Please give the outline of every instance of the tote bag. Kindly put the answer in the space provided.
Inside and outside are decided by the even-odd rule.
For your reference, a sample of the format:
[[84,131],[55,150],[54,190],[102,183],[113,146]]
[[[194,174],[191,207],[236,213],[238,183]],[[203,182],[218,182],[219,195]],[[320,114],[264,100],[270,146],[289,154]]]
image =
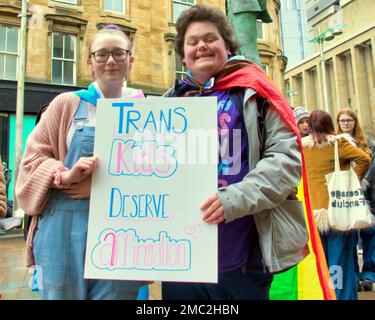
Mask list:
[[335,155],[335,171],[324,176],[325,177],[329,194],[328,217],[329,228],[340,231],[347,231],[353,229],[358,229],[367,228],[374,225],[375,221],[374,217],[371,213],[367,204],[357,175],[353,169],[352,162],[349,170],[343,171],[340,170],[338,147],[338,141],[335,141],[335,145],[334,149]]

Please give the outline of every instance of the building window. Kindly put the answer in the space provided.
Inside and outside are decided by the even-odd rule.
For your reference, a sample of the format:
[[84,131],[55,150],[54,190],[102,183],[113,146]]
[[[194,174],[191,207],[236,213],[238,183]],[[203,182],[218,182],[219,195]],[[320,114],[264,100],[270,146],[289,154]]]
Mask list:
[[176,72],[176,79],[181,80],[185,77],[188,70],[187,69],[183,64],[179,55],[176,54],[176,64],[175,68]]
[[70,4],[77,5],[77,0],[55,0],[53,1],[58,2]]
[[125,0],[104,0],[104,10],[107,11],[119,13],[125,14]]
[[263,40],[264,39],[264,35],[263,24],[261,20],[257,20],[256,24],[257,30],[257,39]]
[[52,83],[74,85],[76,82],[76,36],[56,33],[53,33],[52,44]]
[[17,70],[18,45],[18,28],[5,26],[0,25],[0,78],[11,79],[16,80]]
[[188,9],[195,4],[195,0],[173,0],[173,22],[176,22],[179,16],[184,10]]

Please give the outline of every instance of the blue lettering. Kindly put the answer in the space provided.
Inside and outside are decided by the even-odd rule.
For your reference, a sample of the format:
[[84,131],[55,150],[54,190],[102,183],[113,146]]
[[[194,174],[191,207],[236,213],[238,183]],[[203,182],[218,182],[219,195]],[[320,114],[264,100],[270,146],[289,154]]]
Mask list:
[[165,209],[165,197],[169,196],[169,194],[163,194],[162,196],[161,194],[162,200],[162,216],[160,217],[164,218],[168,218],[169,217],[164,214],[166,214]]
[[[179,116],[183,119],[184,123],[183,129],[181,131],[177,131],[175,127],[172,128],[174,133],[177,134],[181,134],[185,132],[187,128],[187,119],[184,113],[186,113],[186,109],[182,107],[179,107],[174,109],[174,113]],[[183,113],[177,112],[180,110],[182,110]]]
[[117,213],[115,215],[113,212],[114,202],[115,192],[117,192],[120,199],[121,199],[121,191],[117,188],[113,188],[111,189],[110,202],[110,208],[109,217],[117,217],[119,216],[122,209],[122,203],[120,200],[120,207]]
[[124,111],[123,111],[125,107],[133,107],[134,105],[134,103],[112,103],[112,107],[119,107],[120,109],[119,120],[118,133],[121,134],[123,129],[123,123]]
[[[171,109],[168,110],[168,115],[167,119],[162,109],[160,112],[160,126],[162,127],[164,121],[164,126],[165,126],[168,133],[170,132],[171,126]],[[161,129],[160,132],[161,134]]]
[[149,194],[127,195],[123,195],[118,188],[111,188],[109,218],[127,218],[140,219],[144,218],[159,219],[168,219],[166,208],[166,198],[170,196],[169,194]]
[[132,198],[131,196],[134,206],[134,212],[129,214],[131,215],[130,216],[134,218],[136,218],[138,215],[138,208],[137,199],[137,195],[132,195]]
[[122,217],[128,217],[126,210],[127,209],[126,200],[126,199],[130,197],[129,195],[124,195],[123,198],[123,206],[122,204],[123,209],[122,213]]
[[146,196],[146,198],[145,203],[146,201],[145,208],[145,216],[148,217],[154,217],[154,214],[151,207],[150,206],[150,202],[151,204],[152,200],[154,197],[148,194],[144,196]]
[[[139,111],[135,110],[131,110],[127,112],[126,130],[127,135],[129,132],[129,128],[130,124],[139,132],[141,132],[138,127],[133,123],[136,122],[141,118],[141,113]],[[131,114],[134,114],[135,116],[135,118],[132,118]]]
[[157,128],[153,112],[150,112],[147,118],[142,131],[143,132],[146,127],[147,127],[148,123],[152,123],[155,131],[157,131]]
[[147,216],[143,215],[142,217],[142,214],[144,214],[144,210],[143,212],[140,205],[143,197],[144,199],[146,195],[141,194],[141,195],[138,196],[139,209],[138,214],[138,218],[144,218]]

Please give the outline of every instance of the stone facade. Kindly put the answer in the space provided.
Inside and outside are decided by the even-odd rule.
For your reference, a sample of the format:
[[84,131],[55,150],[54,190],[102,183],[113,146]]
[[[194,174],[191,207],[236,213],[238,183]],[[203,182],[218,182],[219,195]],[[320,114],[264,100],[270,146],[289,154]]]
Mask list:
[[[344,23],[343,34],[335,37],[332,41],[323,41],[323,55],[325,63],[328,110],[334,118],[341,108],[349,107],[357,113],[360,122],[369,136],[374,137],[375,133],[375,51],[375,24],[373,18],[373,12],[375,12],[375,2],[371,0],[340,1],[341,7],[329,7],[318,15],[313,17],[309,22],[310,32],[310,39],[319,35],[318,30],[322,31],[338,23]],[[315,44],[315,54],[285,72],[286,89],[291,106],[303,105],[310,110],[317,109],[324,109],[323,81],[319,45]]]
[[[125,14],[119,14],[103,11],[103,0],[76,0],[76,4],[67,4],[68,0],[29,0],[27,30],[26,75],[26,81],[40,83],[51,83],[52,63],[52,33],[75,35],[77,52],[75,63],[75,86],[86,86],[92,79],[86,64],[89,42],[101,24],[114,23],[122,27],[129,35],[133,42],[134,47],[135,65],[128,78],[128,86],[142,88],[147,94],[161,94],[172,84],[175,78],[175,54],[173,48],[175,30],[173,20],[173,2],[164,0],[125,0]],[[268,9],[274,22],[262,25],[266,40],[259,40],[258,45],[263,65],[267,65],[268,72],[280,88],[284,87],[282,74],[285,68],[285,59],[282,55],[280,47],[279,23],[278,12],[281,4],[277,0],[268,2]],[[17,16],[21,10],[21,0],[2,0],[0,6],[0,24],[19,27],[20,21]],[[225,0],[199,0],[195,3],[204,3],[217,6],[225,11]]]
[[267,72],[269,76],[274,82],[280,90],[284,90],[284,81],[283,77],[285,69],[287,64],[287,58],[283,55],[281,47],[280,20],[280,1],[276,0],[271,1],[267,1],[267,8],[273,22],[268,24],[263,24],[264,39],[258,39],[258,48],[261,59],[262,64],[267,65]]

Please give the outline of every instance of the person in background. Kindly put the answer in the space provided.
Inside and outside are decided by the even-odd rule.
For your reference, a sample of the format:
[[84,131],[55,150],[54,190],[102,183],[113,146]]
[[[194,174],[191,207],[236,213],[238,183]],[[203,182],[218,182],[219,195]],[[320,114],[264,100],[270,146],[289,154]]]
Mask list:
[[373,151],[375,147],[372,141],[366,137],[366,135],[359,122],[356,113],[349,108],[344,108],[337,113],[336,120],[336,130],[337,134],[345,133],[350,135],[354,144],[359,148],[363,150],[372,156],[373,155]]
[[[359,233],[362,241],[363,253],[363,263],[361,273],[359,273],[359,266],[357,261],[355,261],[356,270],[358,273],[357,279],[359,279],[358,284],[358,290],[363,291],[373,291],[373,284],[375,281],[375,225],[365,230],[361,230]],[[363,189],[369,204],[370,209],[372,214],[375,215],[375,158],[373,155],[370,167],[363,180]]]
[[[329,200],[328,192],[325,179],[325,175],[334,171],[334,147],[335,141],[338,141],[340,162],[342,171],[348,168],[352,160],[356,163],[355,172],[362,177],[368,168],[370,161],[370,156],[365,152],[350,143],[351,137],[347,134],[335,135],[334,125],[331,116],[326,112],[322,110],[313,110],[310,115],[310,121],[309,126],[310,134],[302,139],[305,160],[307,173],[307,181],[310,199],[310,204],[315,216],[317,216],[327,212]],[[353,232],[337,232],[326,228],[324,231],[317,220],[317,223],[326,257],[332,278],[335,275],[340,278],[335,285],[336,296],[338,300],[357,300],[356,280],[353,257]],[[341,268],[339,275],[337,268]]]
[[[162,282],[162,300],[194,299],[201,300],[235,299],[262,300],[269,300],[269,290],[273,277],[269,270],[272,270],[272,264],[285,263],[285,256],[271,256],[275,251],[271,242],[262,241],[268,230],[266,226],[260,237],[258,231],[268,219],[262,220],[263,215],[267,216],[267,209],[272,209],[283,203],[298,184],[301,176],[301,150],[299,146],[299,133],[289,105],[262,70],[254,64],[235,54],[240,45],[234,40],[234,34],[223,12],[217,8],[203,5],[196,5],[182,12],[176,23],[177,34],[174,48],[189,71],[187,77],[181,82],[177,82],[164,96],[169,97],[181,97],[208,96],[217,97],[218,106],[219,163],[227,160],[223,151],[227,145],[224,138],[225,132],[242,132],[237,136],[241,147],[233,150],[233,157],[239,161],[238,169],[218,170],[218,192],[211,195],[202,203],[201,210],[204,223],[218,224],[218,284],[196,283],[182,283]],[[256,97],[270,101],[265,118],[266,137],[262,154],[259,149],[261,144],[258,132],[258,110]],[[303,245],[290,252],[289,259],[300,261],[308,254]],[[231,88],[243,88],[243,100],[238,105],[230,94]],[[283,245],[288,245],[290,239],[285,235]]]
[[7,203],[6,186],[4,176],[2,161],[0,155],[0,218],[4,218],[6,216],[7,210]]
[[[356,273],[358,282],[357,287],[358,291],[371,291],[373,288],[373,283],[375,280],[375,226],[361,230],[359,232],[355,232],[353,239],[354,243],[353,253]],[[354,144],[372,156],[372,159],[374,159],[375,145],[369,138],[367,138],[359,122],[356,114],[349,107],[341,110],[337,115],[336,120],[337,121],[336,126],[338,133],[348,133],[352,138]],[[370,195],[374,192],[373,183],[374,179],[373,178],[374,170],[365,175],[364,185],[366,189],[365,195]],[[358,260],[358,254],[357,247],[360,237],[363,255],[363,259],[362,270],[360,271]],[[372,160],[371,169],[373,166],[374,160]]]
[[309,124],[310,112],[301,106],[300,106],[293,109],[293,114],[295,118],[302,137],[304,137],[308,135],[309,133]]
[[144,283],[136,281],[103,280],[87,279],[83,277],[91,184],[91,177],[99,159],[93,155],[95,128],[96,103],[98,98],[138,97],[143,95],[142,91],[122,87],[134,62],[131,42],[118,26],[108,25],[95,35],[89,47],[87,60],[88,66],[95,81],[87,89],[60,94],[52,101],[38,124],[31,133],[28,139],[24,156],[20,165],[15,194],[19,205],[26,212],[33,217],[27,239],[27,243],[32,249],[35,261],[29,261],[29,265],[36,264],[42,272],[41,295],[43,299],[54,299],[87,300],[110,299],[119,300],[136,299],[139,287]]

